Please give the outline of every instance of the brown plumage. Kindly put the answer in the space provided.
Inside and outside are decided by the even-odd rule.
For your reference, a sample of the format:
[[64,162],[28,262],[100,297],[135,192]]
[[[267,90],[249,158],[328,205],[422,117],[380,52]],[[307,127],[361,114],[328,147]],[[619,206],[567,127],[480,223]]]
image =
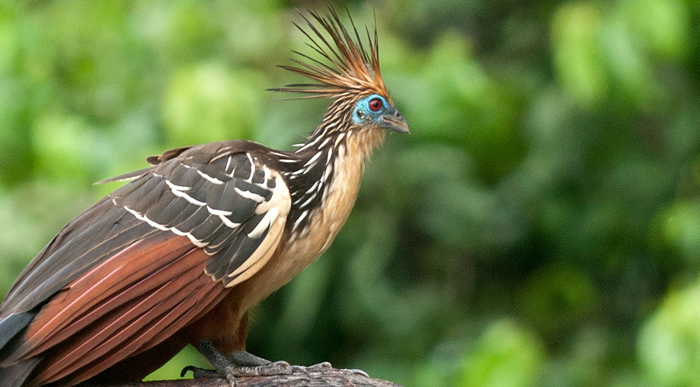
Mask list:
[[349,215],[357,194],[366,157],[384,140],[386,130],[408,133],[408,126],[391,101],[380,74],[376,35],[368,35],[365,47],[353,25],[351,36],[332,7],[327,18],[311,11],[311,18],[304,17],[306,28],[298,28],[310,39],[310,46],[328,61],[328,65],[299,53],[304,60],[283,68],[308,77],[318,83],[287,86],[281,90],[334,99],[320,124],[303,145],[294,151],[277,151],[249,141],[226,141],[176,149],[147,160],[154,166],[109,180],[131,180],[69,223],[22,272],[0,307],[0,384],[4,386],[74,385],[85,380],[136,381],[153,371],[189,343],[196,345],[205,338],[223,353],[245,349],[248,310],[286,283],[326,250]]

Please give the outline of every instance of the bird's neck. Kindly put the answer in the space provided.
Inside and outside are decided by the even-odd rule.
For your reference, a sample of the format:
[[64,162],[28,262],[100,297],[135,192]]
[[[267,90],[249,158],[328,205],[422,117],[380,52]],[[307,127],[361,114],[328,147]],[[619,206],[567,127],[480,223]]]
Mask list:
[[342,205],[337,209],[343,222],[355,200],[365,161],[370,155],[373,149],[381,145],[385,137],[385,131],[379,128],[363,128],[338,130],[334,125],[327,125],[325,119],[304,144],[295,151],[297,163],[293,169],[286,174],[293,203],[288,220],[287,231],[303,234],[308,228],[309,219],[318,214],[320,208],[331,198]]

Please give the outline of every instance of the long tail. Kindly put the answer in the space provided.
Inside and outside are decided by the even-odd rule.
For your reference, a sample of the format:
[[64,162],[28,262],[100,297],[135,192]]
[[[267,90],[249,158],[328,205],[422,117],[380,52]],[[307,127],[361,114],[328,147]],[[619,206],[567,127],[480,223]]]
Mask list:
[[[13,341],[27,326],[31,322],[35,315],[34,313],[21,313],[10,315],[0,319],[0,359],[6,359],[7,354],[12,352]],[[7,365],[5,365],[0,361],[0,385],[11,387],[21,387],[36,366],[42,360],[39,358],[33,358]]]

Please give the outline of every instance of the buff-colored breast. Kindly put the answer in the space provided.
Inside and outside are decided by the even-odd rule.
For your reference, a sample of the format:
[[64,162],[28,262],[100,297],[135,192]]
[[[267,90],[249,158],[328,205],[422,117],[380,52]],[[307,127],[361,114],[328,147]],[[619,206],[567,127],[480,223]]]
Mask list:
[[325,201],[310,213],[308,229],[300,236],[293,239],[291,243],[281,243],[279,250],[266,266],[245,284],[241,284],[248,288],[242,305],[244,310],[249,309],[271,293],[288,282],[322,254],[330,245],[346,221],[355,203],[364,169],[365,161],[375,147],[381,145],[385,136],[384,130],[378,129],[366,129],[357,133],[348,134],[345,144],[339,145],[333,168],[334,174],[328,188]]

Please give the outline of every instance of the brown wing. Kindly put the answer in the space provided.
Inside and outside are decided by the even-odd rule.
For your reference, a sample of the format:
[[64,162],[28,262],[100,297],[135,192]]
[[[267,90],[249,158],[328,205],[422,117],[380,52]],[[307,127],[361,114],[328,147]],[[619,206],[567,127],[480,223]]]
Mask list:
[[102,216],[81,216],[75,221],[89,219],[94,225],[68,225],[64,235],[56,238],[21,277],[2,307],[2,317],[37,311],[21,338],[1,350],[2,367],[37,358],[43,359],[34,370],[32,383],[67,382],[71,384],[86,380],[120,361],[153,347],[193,321],[219,302],[231,287],[250,277],[268,261],[278,246],[291,202],[287,188],[279,174],[257,161],[253,150],[241,151],[240,142],[209,144],[189,149],[159,165],[117,191],[97,206],[103,206]]
[[194,247],[186,237],[162,235],[163,237],[137,243],[91,270],[69,285],[41,310],[25,334],[25,342],[18,350],[30,349],[22,358],[43,357],[46,361],[39,366],[32,382],[41,384],[64,379],[72,384],[86,380],[122,360],[139,353],[161,342],[219,302],[226,292],[224,287],[202,274],[202,268],[208,257],[202,250]]

